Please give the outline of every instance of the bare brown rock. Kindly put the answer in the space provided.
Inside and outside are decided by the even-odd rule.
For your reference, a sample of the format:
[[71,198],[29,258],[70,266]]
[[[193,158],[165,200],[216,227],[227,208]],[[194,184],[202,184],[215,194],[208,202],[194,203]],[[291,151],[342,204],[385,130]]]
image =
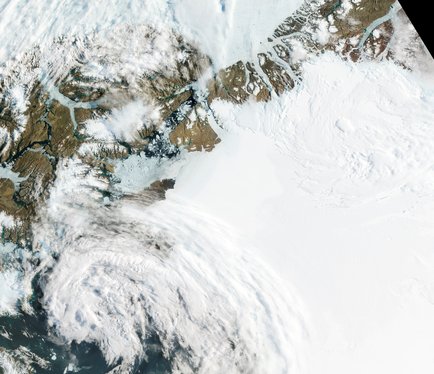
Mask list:
[[282,66],[279,65],[268,56],[265,54],[259,54],[258,56],[260,63],[260,67],[264,72],[267,76],[276,93],[280,95],[287,90],[294,88],[294,81],[285,70]]
[[17,195],[20,201],[27,205],[34,205],[41,199],[42,199],[47,192],[47,188],[53,177],[53,168],[51,162],[45,155],[40,152],[27,151],[14,163],[12,170],[17,173],[22,177],[26,178],[26,180],[20,183],[20,187]]
[[211,103],[214,99],[218,98],[236,103],[241,103],[246,101],[249,96],[245,89],[247,82],[247,74],[245,65],[242,61],[238,61],[237,63],[225,69],[220,70],[215,79],[210,82],[208,88],[209,93],[208,102]]
[[9,215],[14,215],[18,212],[19,208],[15,201],[14,202],[13,197],[15,190],[14,183],[9,179],[4,178],[0,178],[0,210],[4,211]]
[[210,125],[205,113],[202,108],[195,107],[190,113],[170,134],[169,137],[171,143],[178,146],[184,147],[189,151],[210,151],[221,141]]
[[74,133],[74,126],[71,119],[69,108],[62,106],[58,101],[53,101],[50,106],[50,109],[47,116],[47,121],[50,125],[50,141],[46,148],[47,153],[55,157],[71,157],[76,151],[79,145],[79,142]]

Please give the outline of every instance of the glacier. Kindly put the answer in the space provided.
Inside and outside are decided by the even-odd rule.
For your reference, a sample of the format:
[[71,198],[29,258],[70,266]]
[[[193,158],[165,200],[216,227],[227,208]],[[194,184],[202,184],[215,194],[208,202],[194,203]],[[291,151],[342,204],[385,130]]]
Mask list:
[[434,201],[434,165],[432,155],[434,136],[434,89],[431,72],[420,75],[407,71],[392,63],[349,63],[331,54],[322,56],[306,65],[302,84],[296,89],[268,103],[261,104],[250,102],[241,106],[220,102],[213,105],[225,128],[221,130],[222,144],[213,153],[195,161],[192,167],[181,171],[176,187],[168,196],[185,199],[236,228],[246,243],[254,244],[256,254],[294,287],[306,307],[305,318],[311,328],[306,373],[407,373],[411,371],[429,374],[434,368],[430,348],[434,342],[433,286],[434,280],[433,234],[432,229]]
[[[296,374],[433,373],[432,349],[434,342],[434,257],[432,253],[434,213],[434,77],[433,62],[405,54],[414,32],[399,18],[394,19],[398,32],[389,45],[413,70],[386,59],[351,62],[330,51],[309,57],[301,66],[292,91],[271,95],[271,101],[259,102],[251,98],[242,105],[215,99],[204,113],[214,119],[210,125],[221,140],[211,152],[181,153],[170,159],[146,158],[143,152],[113,161],[115,188],[111,191],[106,181],[76,155],[62,158],[56,166],[56,178],[32,225],[32,251],[26,253],[4,243],[0,244],[0,316],[6,321],[23,311],[27,313],[19,348],[10,352],[0,347],[0,369],[8,373],[27,373],[33,361],[44,369],[54,363],[65,372],[146,372],[148,360],[161,372],[188,373],[286,373]],[[54,81],[86,48],[87,74],[114,81],[123,75],[130,77],[134,89],[135,76],[147,69],[172,68],[178,61],[171,29],[185,37],[211,58],[209,69],[193,84],[195,100],[206,102],[207,81],[220,69],[267,51],[267,38],[281,21],[299,8],[303,1],[210,0],[88,1],[0,1],[0,76],[19,76],[19,85],[11,88],[13,108],[22,116],[28,105],[24,88],[38,78],[49,88],[50,94],[73,113],[75,108],[89,109],[101,102],[75,103],[54,88]],[[160,120],[155,102],[143,103],[125,95],[109,98],[117,102],[109,114],[85,121],[86,133],[96,141],[81,146],[78,156],[91,155],[99,144],[136,140],[138,129]],[[30,72],[20,62],[32,48],[43,56],[37,70]],[[177,181],[162,200],[150,187],[153,181],[168,179]],[[46,326],[49,331],[44,359],[35,341]],[[31,330],[38,322],[34,306],[36,287],[45,325]],[[13,178],[15,188],[24,179],[5,167],[1,176]],[[0,211],[0,224],[13,228],[14,219]],[[140,42],[149,31],[147,25],[158,31],[150,44]],[[332,33],[325,23],[317,35],[327,41]],[[14,338],[0,325],[0,340],[9,343]],[[307,59],[308,52],[299,45],[297,64]],[[88,356],[95,360],[93,369],[81,364]],[[73,43],[52,44],[67,35]],[[101,198],[101,190],[115,196]]]

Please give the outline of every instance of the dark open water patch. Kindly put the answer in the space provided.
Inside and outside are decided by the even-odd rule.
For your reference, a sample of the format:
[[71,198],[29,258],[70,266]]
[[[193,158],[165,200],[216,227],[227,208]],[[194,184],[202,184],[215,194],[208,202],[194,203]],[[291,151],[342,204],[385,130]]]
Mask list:
[[[43,294],[38,284],[40,280],[36,276],[33,283],[34,291],[34,296],[31,302],[34,314],[23,313],[13,316],[0,316],[0,348],[10,352],[19,352],[19,347],[24,348],[44,361],[46,365],[37,360],[31,360],[31,366],[35,374],[64,373],[97,374],[104,374],[115,368],[121,361],[113,365],[107,364],[102,353],[97,344],[84,342],[78,343],[74,342],[70,344],[53,334],[48,325],[47,316],[39,301]],[[161,343],[157,335],[152,335],[143,339],[145,348],[146,359],[137,361],[132,369],[130,374],[169,374],[171,370],[171,361],[164,357]],[[19,354],[18,354],[13,356],[21,362]],[[5,371],[0,367],[0,374]]]
[[[81,343],[63,344],[48,331],[46,319],[43,312],[35,315],[21,314],[14,316],[0,316],[0,347],[10,352],[24,347],[48,363],[47,367],[40,366],[35,361],[31,365],[35,373],[39,374],[75,372],[85,374],[105,374],[117,365],[107,365],[102,353],[96,344],[83,342]],[[141,373],[152,374],[168,374],[172,371],[170,361],[164,357],[158,336],[148,337],[144,342],[147,348],[146,359],[136,363],[131,373],[137,374]],[[74,371],[68,371],[67,367],[74,368]],[[0,366],[0,374],[4,370]]]
[[14,351],[21,347],[24,347],[48,363],[47,367],[42,367],[36,362],[31,363],[35,373],[41,374],[52,373],[63,373],[68,367],[71,364],[80,369],[80,373],[92,373],[99,374],[106,373],[109,369],[99,348],[94,344],[82,343],[78,344],[74,343],[70,345],[57,342],[55,338],[50,334],[48,330],[45,316],[41,312],[35,315],[21,314],[14,316],[6,316],[0,317],[0,327],[3,334],[0,338],[0,346],[8,351]]

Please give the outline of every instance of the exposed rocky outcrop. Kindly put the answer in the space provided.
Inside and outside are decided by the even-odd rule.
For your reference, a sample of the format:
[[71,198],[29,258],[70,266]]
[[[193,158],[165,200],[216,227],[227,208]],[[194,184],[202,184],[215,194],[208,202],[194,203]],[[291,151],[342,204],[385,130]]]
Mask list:
[[[302,77],[302,63],[311,56],[327,51],[332,51],[354,61],[366,58],[394,58],[393,53],[387,49],[394,32],[393,23],[387,20],[379,25],[360,46],[361,41],[371,23],[389,12],[394,0],[329,1],[315,0],[305,2],[297,12],[283,21],[268,38],[263,50],[258,52],[254,61],[240,61],[215,73],[207,83],[205,92],[196,84],[212,67],[212,61],[180,36],[174,33],[167,38],[177,57],[174,62],[154,67],[132,77],[126,73],[113,78],[88,74],[88,62],[93,56],[87,57],[85,51],[76,51],[77,59],[68,62],[67,69],[51,81],[64,99],[54,98],[48,84],[35,80],[25,86],[28,104],[24,116],[19,117],[8,97],[7,85],[0,83],[0,160],[3,168],[9,168],[21,178],[17,185],[9,178],[0,178],[0,210],[13,217],[17,223],[16,228],[3,230],[3,238],[20,243],[30,240],[30,225],[39,206],[48,195],[50,186],[54,181],[59,160],[76,156],[110,182],[115,169],[115,160],[125,159],[134,154],[157,158],[172,158],[182,151],[210,151],[221,141],[213,128],[215,121],[210,105],[216,100],[224,100],[239,104],[248,100],[265,101],[292,89]],[[88,132],[87,125],[89,121],[108,121],[115,111],[134,100],[153,108],[158,115],[145,119],[132,138],[127,140],[114,135],[108,140],[100,140]],[[144,43],[149,43],[149,49],[157,48],[158,31],[148,27],[144,33]],[[162,196],[171,182],[157,181],[150,188]],[[29,60],[29,69],[38,69],[38,53]],[[102,65],[105,55],[95,54]]]

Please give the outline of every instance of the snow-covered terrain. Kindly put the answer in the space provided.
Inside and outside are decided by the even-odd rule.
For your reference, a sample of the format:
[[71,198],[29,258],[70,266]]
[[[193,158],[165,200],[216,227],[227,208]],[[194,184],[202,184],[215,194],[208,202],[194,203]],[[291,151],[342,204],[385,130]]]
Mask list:
[[0,4],[0,62],[15,58],[36,44],[42,51],[52,43],[53,38],[70,35],[109,30],[117,25],[130,24],[146,24],[160,27],[170,27],[193,39],[201,46],[202,50],[212,58],[216,69],[223,68],[242,59],[249,59],[261,49],[261,45],[274,30],[276,26],[298,8],[303,0],[273,0],[272,6],[267,2],[254,0],[211,0],[203,1],[181,0],[149,0],[145,2],[137,0],[72,1],[52,1],[46,2],[27,0],[8,1],[2,0]]
[[[14,228],[14,218],[0,211],[3,238],[0,247],[0,318],[37,314],[34,307],[36,300],[49,327],[47,341],[67,350],[82,343],[86,354],[96,345],[112,374],[133,372],[155,352],[173,373],[400,374],[434,372],[434,193],[434,74],[432,60],[419,60],[411,47],[415,35],[404,19],[393,18],[394,25],[404,36],[394,35],[389,47],[399,61],[415,71],[410,71],[391,61],[345,61],[331,51],[311,58],[300,66],[301,81],[291,92],[272,93],[270,102],[248,101],[241,105],[214,99],[208,109],[206,87],[212,71],[255,57],[275,27],[301,4],[300,0],[257,1],[239,0],[186,0],[66,1],[0,0],[0,73],[9,77],[4,84],[20,83],[11,90],[12,109],[23,115],[28,106],[26,81],[41,79],[52,97],[72,112],[78,108],[90,109],[97,101],[76,103],[59,92],[50,73],[66,74],[76,59],[83,59],[83,74],[118,84],[124,78],[134,94],[143,73],[163,68],[169,71],[185,57],[176,51],[177,36],[173,30],[211,58],[211,70],[189,85],[221,141],[211,152],[179,153],[172,157],[147,157],[143,151],[111,159],[111,179],[82,160],[100,145],[137,140],[138,132],[161,120],[152,100],[137,100],[131,92],[110,98],[117,103],[102,115],[90,117],[83,123],[84,132],[93,142],[83,143],[76,153],[56,160],[52,185],[32,224],[32,248],[27,252],[5,242],[4,229]],[[0,346],[0,372],[23,372],[17,352],[25,351],[29,362],[35,360],[23,337],[14,351]],[[173,178],[176,184],[163,198],[150,187],[153,182]],[[32,70],[19,59],[32,48],[40,51],[40,64]],[[12,193],[26,177],[3,166],[0,177],[10,179]],[[77,371],[78,354],[65,355],[64,373]],[[12,335],[0,324],[0,343],[8,345]],[[25,326],[23,336],[40,341],[30,324]],[[308,52],[301,44],[295,60],[304,61]],[[331,37],[327,21],[317,36]],[[48,352],[53,362],[57,356]]]
[[169,198],[183,198],[236,227],[247,243],[254,243],[258,256],[268,263],[297,290],[307,308],[306,318],[311,324],[310,373],[431,373],[434,369],[433,355],[430,348],[434,343],[434,259],[433,255],[434,191],[434,88],[416,75],[390,63],[351,64],[333,56],[324,56],[306,65],[303,84],[296,90],[268,104],[249,103],[241,107],[220,103],[214,107],[226,129],[221,132],[222,143],[213,153],[198,159],[181,173],[174,191],[169,194]]
[[[434,163],[431,154],[434,144],[434,90],[417,76],[392,63],[349,63],[327,54],[306,65],[303,85],[267,104],[248,103],[241,107],[217,102],[213,108],[225,128],[219,130],[223,142],[210,154],[199,154],[184,161],[174,191],[169,192],[166,200],[150,206],[145,194],[95,213],[92,200],[78,187],[88,184],[77,167],[61,170],[37,236],[42,254],[54,250],[62,255],[47,279],[44,301],[51,325],[68,340],[97,341],[110,363],[122,356],[126,366],[143,354],[140,335],[148,330],[166,338],[161,343],[175,360],[174,367],[184,373],[202,361],[201,371],[220,372],[223,361],[227,372],[236,372],[235,367],[256,368],[259,372],[326,373],[409,373],[430,373],[434,368],[430,348],[434,342],[434,310],[433,305],[434,261],[433,255]],[[52,266],[51,259],[40,267]],[[267,266],[277,275],[268,274]]]
[[277,25],[294,12],[304,2],[300,0],[273,0],[271,7],[269,1],[247,0],[211,0],[199,2],[192,0],[175,0],[175,18],[184,34],[197,41],[205,53],[209,55],[218,69],[229,66],[240,60],[256,60],[257,53],[266,51],[262,45],[266,43],[266,38],[272,34]]

